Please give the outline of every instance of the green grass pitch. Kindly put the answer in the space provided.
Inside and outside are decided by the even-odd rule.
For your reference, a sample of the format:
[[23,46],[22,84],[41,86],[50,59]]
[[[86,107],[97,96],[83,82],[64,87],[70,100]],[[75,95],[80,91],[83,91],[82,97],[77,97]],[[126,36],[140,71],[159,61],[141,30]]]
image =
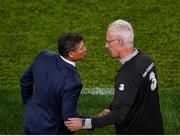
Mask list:
[[[33,59],[40,50],[46,48],[57,52],[56,46],[58,37],[62,32],[71,31],[79,31],[84,37],[84,42],[88,50],[85,60],[77,63],[81,78],[85,88],[113,88],[116,71],[122,66],[117,60],[113,59],[104,47],[105,35],[108,24],[120,18],[126,20],[132,24],[135,32],[135,47],[139,48],[148,53],[154,61],[157,67],[160,99],[164,125],[165,130],[165,134],[180,134],[180,107],[179,103],[180,97],[180,42],[179,36],[180,32],[180,0],[93,0],[0,0],[0,134],[23,134],[23,107],[20,96],[19,87],[19,78],[27,66],[31,63]],[[83,94],[80,98],[78,109],[81,114],[95,116],[107,105],[111,102],[112,95],[97,95]],[[96,129],[93,131],[81,131],[76,134],[115,134],[113,126]],[[92,99],[97,101],[95,103]]]

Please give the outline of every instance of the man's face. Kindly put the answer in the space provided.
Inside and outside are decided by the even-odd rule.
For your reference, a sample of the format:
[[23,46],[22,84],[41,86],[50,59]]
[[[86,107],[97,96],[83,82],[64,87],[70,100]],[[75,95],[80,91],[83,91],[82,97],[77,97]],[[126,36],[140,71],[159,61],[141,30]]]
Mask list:
[[114,38],[111,31],[107,31],[106,35],[105,48],[107,48],[111,54],[113,58],[114,57],[119,57],[119,52],[121,45],[120,47],[121,40],[117,38]]
[[83,41],[80,42],[80,43],[76,45],[76,47],[74,51],[72,51],[73,58],[73,62],[74,61],[80,60],[85,58],[84,57],[86,53],[87,50],[85,46],[84,45]]

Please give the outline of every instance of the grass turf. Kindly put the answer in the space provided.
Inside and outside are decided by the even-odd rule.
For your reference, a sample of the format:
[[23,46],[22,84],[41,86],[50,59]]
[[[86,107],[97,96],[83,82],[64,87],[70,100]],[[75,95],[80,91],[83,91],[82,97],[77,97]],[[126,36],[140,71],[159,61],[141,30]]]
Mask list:
[[169,88],[180,85],[180,42],[179,38],[180,26],[180,1],[178,0],[143,0],[145,1],[137,0],[99,0],[101,1],[94,0],[88,1],[90,0],[62,0],[60,1],[54,0],[0,0],[0,48],[0,64],[1,68],[0,73],[0,87],[17,86],[18,84],[18,79],[24,70],[32,61],[32,60],[41,49],[46,48],[56,51],[56,45],[58,36],[63,32],[68,31],[79,31],[85,38],[83,39],[88,50],[87,55],[85,60],[77,64],[83,82],[85,87],[113,87],[114,77],[120,65],[118,61],[111,58],[109,53],[104,48],[105,34],[108,24],[120,18],[127,20],[133,25],[135,32],[135,47],[142,49],[150,55],[156,64],[158,72],[159,83],[162,88]]
[[[0,96],[1,100],[0,105],[0,133],[5,134],[22,134],[22,106],[18,92],[19,78],[24,70],[32,61],[32,60],[41,49],[46,48],[56,51],[56,44],[59,34],[66,31],[78,31],[85,37],[84,40],[85,44],[88,49],[87,55],[85,60],[81,62],[78,62],[77,66],[80,72],[84,87],[113,87],[115,75],[120,66],[119,62],[117,60],[113,60],[104,48],[105,33],[108,24],[117,19],[121,18],[127,20],[133,25],[135,32],[135,47],[142,49],[150,55],[156,64],[158,72],[158,76],[161,98],[161,104],[165,126],[165,130],[166,134],[180,134],[179,111],[179,106],[178,102],[179,98],[180,72],[180,42],[179,38],[180,26],[180,0],[143,0],[145,1],[137,0],[82,0],[60,0],[0,0],[0,75]],[[80,112],[92,115],[96,115],[104,105],[110,101],[109,96],[91,96],[90,94],[89,98],[97,98],[98,102],[103,105],[98,108],[87,108],[80,104]],[[98,129],[93,132],[85,131],[79,132],[85,134],[110,134],[111,129],[104,128],[102,129]],[[87,96],[83,95],[79,101],[85,101],[84,104],[92,99],[82,99]]]
[[[10,88],[12,89],[8,89],[0,91],[0,101],[1,99],[0,108],[0,134],[23,134],[23,107],[20,95],[20,93],[17,88]],[[180,117],[179,113],[180,113],[179,107],[180,105],[179,101],[180,97],[179,91],[180,87],[179,88],[175,88],[162,90],[159,91],[160,97],[161,112],[162,112],[165,134],[180,134]],[[107,106],[108,106],[112,99],[112,95],[96,95],[84,94],[80,96],[80,97],[78,105],[78,110],[81,115],[91,116],[95,116],[100,112]],[[115,134],[114,127],[113,125],[105,127],[101,128],[98,128],[93,131],[87,131],[83,130],[76,133],[77,134],[85,134],[83,135],[90,134],[88,135],[95,134]]]

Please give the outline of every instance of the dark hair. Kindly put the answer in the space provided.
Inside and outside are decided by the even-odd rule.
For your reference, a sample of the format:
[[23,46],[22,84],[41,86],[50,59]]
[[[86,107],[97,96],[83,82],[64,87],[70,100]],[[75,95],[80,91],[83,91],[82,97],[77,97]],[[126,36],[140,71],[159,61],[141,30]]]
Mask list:
[[68,56],[68,54],[70,51],[74,51],[75,50],[75,46],[80,43],[83,39],[83,38],[79,33],[75,32],[65,32],[65,34],[64,32],[58,40],[58,51],[60,55],[64,56]]

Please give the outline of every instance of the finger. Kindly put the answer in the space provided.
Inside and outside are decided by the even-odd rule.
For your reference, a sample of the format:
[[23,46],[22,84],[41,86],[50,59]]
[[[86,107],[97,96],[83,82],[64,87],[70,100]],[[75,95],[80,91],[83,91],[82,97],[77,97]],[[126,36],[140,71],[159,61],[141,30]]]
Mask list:
[[70,129],[70,131],[76,131],[74,129]]
[[67,128],[70,129],[72,131],[76,131],[76,128],[72,127]]
[[69,124],[69,122],[67,121],[65,121],[64,124]]
[[68,121],[72,120],[76,120],[78,118],[68,118]]
[[73,124],[77,121],[71,120],[70,121],[66,121],[63,123],[69,124]]
[[64,125],[69,126],[76,126],[72,123],[67,123]]
[[99,112],[99,116],[102,116],[104,114],[100,113]]
[[81,118],[68,118],[68,122],[69,121],[79,120]]
[[75,123],[71,123],[69,124],[64,124],[67,126],[73,126],[73,127],[78,125]]
[[104,109],[103,113],[104,112],[105,112],[109,109]]
[[69,125],[68,129],[74,129],[74,127],[70,126]]
[[106,113],[101,113],[100,116],[104,116],[105,114]]
[[78,129],[74,128],[69,129],[72,131],[78,131]]
[[71,122],[66,122],[63,124],[67,125],[71,125],[73,123]]
[[110,111],[111,110],[107,109],[102,113],[105,114],[106,114],[110,112]]

